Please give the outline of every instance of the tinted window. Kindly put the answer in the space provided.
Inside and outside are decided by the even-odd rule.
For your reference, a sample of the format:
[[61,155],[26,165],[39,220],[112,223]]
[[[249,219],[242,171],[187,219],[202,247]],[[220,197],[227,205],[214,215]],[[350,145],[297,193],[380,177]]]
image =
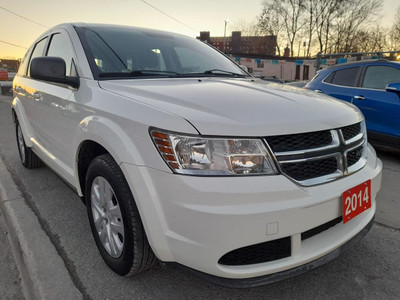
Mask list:
[[324,82],[331,83],[333,78],[335,74],[335,72],[332,72],[324,81]]
[[[47,39],[47,37],[43,39],[36,44],[34,49],[32,53],[30,61],[32,61],[33,58],[44,56],[44,50],[46,45]],[[30,76],[30,66],[29,64],[28,76]]]
[[400,70],[396,68],[387,66],[371,66],[367,68],[364,78],[362,87],[366,88],[379,89],[385,89],[388,83],[396,83],[400,82]]
[[347,86],[354,86],[355,81],[359,68],[360,67],[356,67],[352,68],[349,68],[341,70],[336,71],[332,79],[331,83],[336,85]]
[[67,40],[65,36],[61,34],[56,34],[52,36],[52,37],[49,48],[47,53],[47,57],[48,56],[58,57],[63,58],[66,64],[66,74],[67,76],[71,76],[71,72],[72,58],[73,57]]

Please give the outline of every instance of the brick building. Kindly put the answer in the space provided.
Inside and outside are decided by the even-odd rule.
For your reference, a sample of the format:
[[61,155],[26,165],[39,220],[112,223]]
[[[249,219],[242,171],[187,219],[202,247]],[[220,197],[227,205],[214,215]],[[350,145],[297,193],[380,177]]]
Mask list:
[[276,56],[277,37],[272,35],[268,36],[242,36],[240,31],[233,31],[232,36],[222,37],[211,37],[209,32],[200,32],[200,36],[196,38],[205,41],[222,51],[227,53],[236,54],[250,54],[272,56]]

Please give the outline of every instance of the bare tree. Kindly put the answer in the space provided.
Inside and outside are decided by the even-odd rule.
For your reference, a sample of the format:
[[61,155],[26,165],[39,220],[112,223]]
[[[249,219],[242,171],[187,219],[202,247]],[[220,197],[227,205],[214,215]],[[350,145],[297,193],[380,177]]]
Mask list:
[[332,27],[333,31],[329,38],[333,43],[337,52],[348,52],[357,51],[357,38],[360,30],[364,30],[376,22],[378,17],[378,13],[382,6],[382,0],[354,0],[350,1],[346,1],[342,2],[340,7],[338,10],[338,14],[334,20]]
[[356,45],[354,51],[361,52],[380,52],[385,50],[388,48],[386,30],[378,25],[376,26],[365,30],[361,29],[357,32],[357,36],[355,42]]
[[[315,10],[316,4],[314,3],[318,1],[319,0],[306,0],[304,6],[307,15],[306,20],[306,25],[305,34],[307,37],[308,42],[306,55],[307,57],[309,56],[310,46],[316,26],[315,19]],[[304,48],[306,45],[304,41],[304,43]]]
[[400,48],[400,7],[398,7],[395,16],[394,23],[388,34],[387,40],[388,48],[393,51],[399,50]]
[[265,30],[274,28],[278,27],[286,37],[288,43],[290,46],[291,54],[292,58],[294,54],[294,44],[297,36],[301,29],[305,26],[305,22],[303,16],[305,9],[304,4],[306,0],[264,0],[262,6],[263,4],[263,11],[259,18],[259,24],[263,24]]
[[316,31],[319,47],[319,52],[327,54],[329,46],[328,46],[332,28],[332,24],[339,14],[339,9],[341,5],[345,0],[320,0],[313,3],[314,7],[315,23]]
[[[263,0],[262,4],[263,10],[258,19],[258,26],[260,31],[270,33],[278,36],[280,43],[283,41],[290,45],[291,55],[294,56],[294,44],[298,43],[300,52],[301,41],[303,43],[304,49],[304,53],[310,54],[312,42],[317,42],[319,51],[326,54],[333,52],[348,52],[369,49],[364,51],[383,51],[387,46],[387,40],[385,32],[381,27],[374,26],[378,19],[378,14],[383,4],[383,0]],[[392,39],[398,38],[400,41],[400,12],[399,10],[397,26],[393,26],[391,33]],[[308,45],[304,44],[304,40],[308,40]]]
[[259,36],[263,34],[260,29],[257,23],[257,21],[254,21],[250,22],[242,19],[235,22],[231,24],[232,31],[241,31],[243,37],[244,36]]
[[[257,26],[259,30],[262,34],[269,35],[271,35],[279,37],[282,31],[283,27],[283,23],[277,14],[276,14],[272,11],[268,9],[264,6],[261,14],[258,18],[258,22]],[[278,56],[281,56],[281,47],[280,42],[281,42],[277,37],[277,48]]]
[[398,7],[396,13],[393,26],[396,31],[400,33],[400,7]]
[[371,52],[376,52],[383,51],[387,49],[387,39],[386,30],[378,25],[377,25],[370,30],[370,36],[371,46],[370,50],[367,51]]

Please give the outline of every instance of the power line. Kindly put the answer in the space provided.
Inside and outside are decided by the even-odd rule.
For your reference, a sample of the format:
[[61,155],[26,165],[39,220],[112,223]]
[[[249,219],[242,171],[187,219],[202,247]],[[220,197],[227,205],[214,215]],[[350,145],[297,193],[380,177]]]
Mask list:
[[0,42],[6,44],[17,47],[25,49],[29,49],[26,47],[20,46],[15,44],[0,40]]
[[30,19],[16,13],[3,7],[0,7],[0,9],[1,9],[8,12],[21,18],[38,25],[43,27],[46,28],[50,28],[47,26]]
[[141,1],[154,9],[168,17],[185,26],[193,30],[194,31],[198,32],[200,31],[184,23],[168,14],[163,11],[159,9],[153,5],[144,0],[139,0]]

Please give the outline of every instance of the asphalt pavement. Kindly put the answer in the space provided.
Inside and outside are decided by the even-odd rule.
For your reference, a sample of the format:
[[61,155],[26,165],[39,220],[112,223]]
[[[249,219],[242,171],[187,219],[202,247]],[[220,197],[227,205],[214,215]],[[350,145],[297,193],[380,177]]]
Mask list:
[[[11,97],[0,96],[0,209],[5,217],[12,248],[20,274],[22,290],[26,298],[35,299],[231,299],[336,299],[340,298],[355,299],[398,299],[400,292],[400,257],[397,252],[400,247],[400,218],[398,214],[400,210],[400,153],[379,149],[378,154],[384,162],[382,189],[378,196],[376,221],[370,232],[362,241],[335,260],[317,269],[295,278],[273,284],[250,289],[228,289],[203,281],[180,269],[171,266],[163,267],[159,266],[139,276],[127,278],[120,277],[109,270],[102,260],[97,250],[89,228],[85,207],[80,198],[47,167],[31,170],[24,169],[19,160],[10,111]],[[10,273],[5,268],[13,265],[11,260],[9,264],[0,264],[0,274]],[[9,280],[13,283],[19,283],[18,273],[15,278]],[[0,281],[0,295],[4,295],[2,281]]]

